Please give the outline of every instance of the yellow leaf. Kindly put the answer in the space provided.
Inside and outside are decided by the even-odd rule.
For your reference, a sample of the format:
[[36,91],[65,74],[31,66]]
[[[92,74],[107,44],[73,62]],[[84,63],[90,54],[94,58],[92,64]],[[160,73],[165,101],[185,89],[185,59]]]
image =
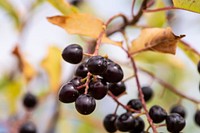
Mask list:
[[19,50],[18,46],[16,46],[13,51],[13,54],[17,57],[18,61],[19,65],[18,63],[20,70],[21,70],[26,81],[28,82],[36,75],[36,71],[30,63],[29,65],[29,63],[24,57],[24,56]]
[[[103,31],[105,26],[103,22],[100,20],[96,18],[91,15],[82,13],[75,13],[65,16],[58,16],[48,17],[48,21],[51,22],[51,23],[59,26],[66,30],[68,33],[73,34],[83,35],[86,36],[96,39],[98,38],[100,33]],[[104,36],[103,35],[102,41],[103,43],[107,43],[116,45],[120,46],[123,44],[120,42],[116,42],[109,39],[108,37]]]
[[62,13],[65,15],[67,15],[71,13],[77,12],[77,8],[73,6],[72,6],[67,2],[64,0],[48,0],[49,4],[50,3]]
[[[147,17],[147,22],[149,27],[162,27],[166,22],[166,12],[164,11],[161,11],[159,12],[148,13],[144,15]],[[156,9],[165,7],[165,5],[163,1],[161,0],[156,0],[155,6],[152,8],[155,8]]]
[[60,88],[61,82],[61,50],[54,46],[50,46],[52,47],[49,47],[48,53],[41,63],[41,66],[44,68],[48,75],[49,79],[49,83],[52,90],[56,93],[58,92],[56,91]]
[[179,39],[185,36],[183,35],[177,36],[173,34],[172,29],[168,27],[169,28],[146,28],[142,30],[140,36],[135,40],[133,40],[132,45],[129,52],[132,53],[136,53],[148,50],[150,50],[165,53],[175,54],[177,45],[176,44]]
[[191,11],[195,12],[200,13],[200,0],[173,0],[174,6],[176,7],[185,9]]

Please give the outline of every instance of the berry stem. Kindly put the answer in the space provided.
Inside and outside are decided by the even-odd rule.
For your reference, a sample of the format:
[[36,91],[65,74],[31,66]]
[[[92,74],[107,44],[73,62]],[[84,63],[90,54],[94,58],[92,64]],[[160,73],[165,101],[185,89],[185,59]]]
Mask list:
[[90,78],[92,74],[89,72],[87,74],[87,79],[85,85],[84,83],[85,87],[85,91],[84,94],[87,94],[88,92],[89,86]]
[[[140,99],[142,103],[144,111],[145,111],[145,114],[150,125],[153,131],[153,133],[157,133],[157,131],[155,125],[154,125],[152,120],[149,115],[148,110],[146,106],[146,103],[144,99],[144,95],[143,95],[141,87],[138,76],[137,71],[138,71],[136,65],[136,64],[133,58],[129,57],[131,60],[133,69],[134,69],[135,74],[135,78],[139,94]],[[127,53],[128,55],[128,52]]]
[[131,14],[133,18],[134,16],[134,12],[135,0],[133,0],[132,3],[131,10]]
[[117,111],[119,107],[119,106],[118,102],[117,105],[115,109],[114,114],[115,116],[117,113]]
[[170,84],[161,79],[157,77],[152,73],[142,68],[139,68],[139,70],[147,74],[154,79],[160,84],[166,88],[164,89],[168,89],[177,95],[188,100],[197,104],[199,104],[200,102],[200,100],[194,99],[194,97],[190,96],[188,96],[184,93],[183,93]]

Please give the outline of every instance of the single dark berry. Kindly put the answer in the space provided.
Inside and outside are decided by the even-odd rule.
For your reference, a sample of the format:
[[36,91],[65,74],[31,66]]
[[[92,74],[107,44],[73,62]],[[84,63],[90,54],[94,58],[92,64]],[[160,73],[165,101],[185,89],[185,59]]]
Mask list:
[[134,99],[130,100],[127,104],[129,107],[135,110],[140,110],[142,108],[142,104],[140,100],[138,99]]
[[83,57],[83,50],[81,46],[77,44],[72,44],[68,46],[63,50],[62,55],[63,59],[68,62],[73,64],[77,64],[80,63]]
[[144,100],[147,102],[148,101],[152,98],[153,94],[153,92],[152,88],[148,87],[149,86],[145,86],[141,88],[144,96]]
[[170,113],[177,113],[183,117],[184,119],[185,117],[185,113],[186,115],[185,108],[183,106],[179,105],[177,105],[173,106],[170,110]]
[[87,63],[88,69],[89,72],[95,75],[100,75],[104,73],[106,71],[107,67],[107,62],[105,58],[101,56],[94,56],[90,58]]
[[185,122],[184,118],[178,114],[177,113],[174,113],[170,114],[170,115],[166,117],[166,122],[167,130],[170,132],[174,133],[178,133],[184,128],[186,123]]
[[19,133],[36,133],[37,131],[36,132],[36,127],[34,123],[30,122],[28,122],[24,123],[21,127],[20,126]]
[[61,87],[60,91],[59,92],[59,100],[64,103],[72,103],[73,102],[78,98],[79,94],[78,90],[76,90],[75,85],[74,87],[73,83],[70,82]]
[[200,110],[197,110],[194,116],[195,123],[199,126],[200,126]]
[[69,3],[75,6],[79,6],[79,4],[81,4],[83,0],[73,0]]
[[94,80],[91,81],[89,85],[89,92],[91,96],[98,100],[99,100],[105,97],[107,93],[108,89],[108,84],[107,86],[106,82],[101,79],[97,79],[96,81]]
[[79,65],[76,70],[75,75],[78,76],[85,78],[86,77],[88,72],[88,68],[86,64],[87,63],[83,63]]
[[96,103],[94,98],[87,94],[85,95],[86,94],[82,94],[76,99],[75,104],[76,110],[81,114],[86,115],[91,114],[94,110],[96,106]]
[[28,109],[32,109],[36,106],[38,101],[37,100],[36,96],[28,92],[28,93],[25,94],[23,99],[23,103],[24,107]]
[[132,113],[128,112],[123,114],[122,114],[117,118],[116,122],[116,126],[119,131],[125,132],[133,130],[133,129],[135,125],[135,119],[132,115]]
[[107,68],[105,72],[103,73],[103,77],[107,82],[114,83],[120,82],[123,78],[124,75],[121,67],[117,64],[113,62],[111,62],[107,64]]
[[104,118],[103,122],[104,128],[105,128],[107,132],[112,133],[116,131],[117,131],[117,129],[115,125],[115,122],[118,116],[115,114],[109,114]]
[[167,112],[161,107],[157,105],[155,105],[151,107],[149,111],[149,114],[154,123],[159,123],[163,121],[164,121],[167,116]]
[[77,91],[81,94],[83,94],[85,90],[85,87],[79,88],[77,88],[84,84],[84,82],[80,81],[83,79],[80,77],[74,77],[70,82],[72,83],[76,90],[79,90]]
[[145,125],[145,124],[142,118],[138,117],[136,117],[135,120],[135,124],[133,128],[134,129],[129,132],[131,133],[142,133],[144,131]]
[[109,85],[109,89],[112,93],[113,95],[118,96],[126,91],[126,87],[124,83],[125,82],[120,81],[122,82],[114,83],[110,83]]
[[199,60],[197,67],[197,69],[200,75],[200,62]]

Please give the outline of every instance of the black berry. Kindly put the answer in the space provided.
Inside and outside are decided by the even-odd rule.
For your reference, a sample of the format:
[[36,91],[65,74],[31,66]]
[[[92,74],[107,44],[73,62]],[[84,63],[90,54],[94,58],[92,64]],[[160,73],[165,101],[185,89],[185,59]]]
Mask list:
[[64,103],[72,103],[73,102],[78,98],[79,94],[78,90],[76,90],[75,85],[74,87],[73,83],[70,82],[61,87],[60,91],[59,92],[59,100]]
[[82,94],[76,99],[75,104],[76,110],[81,114],[86,115],[91,114],[94,110],[96,106],[96,103],[94,98],[87,94],[85,95],[86,94]]
[[177,113],[174,113],[170,114],[170,115],[166,117],[166,122],[167,130],[170,132],[174,133],[178,133],[184,128],[186,123],[185,122],[184,118],[178,114]]
[[89,91],[91,96],[98,100],[99,100],[105,97],[107,93],[108,89],[108,84],[107,86],[106,82],[101,79],[97,79],[96,81],[94,80],[91,81],[89,85]]
[[77,88],[84,84],[84,82],[80,81],[83,79],[80,77],[74,77],[70,82],[72,83],[76,90],[78,90],[79,93],[83,94],[85,90],[85,87],[79,88]]
[[126,91],[126,87],[124,83],[125,82],[120,81],[122,82],[114,83],[110,83],[109,85],[109,89],[112,93],[113,95],[118,96]]
[[68,62],[73,64],[77,64],[81,62],[83,55],[83,50],[81,46],[77,44],[72,44],[68,46],[63,50],[62,55],[63,59]]
[[200,75],[200,60],[197,65],[197,69]]
[[36,96],[28,92],[28,93],[25,94],[23,100],[23,104],[25,108],[29,109],[33,109],[37,104],[37,100]]
[[142,118],[138,117],[136,117],[135,120],[135,124],[133,128],[134,129],[129,132],[131,133],[142,133],[144,131],[145,125],[145,124]]
[[135,110],[140,110],[142,108],[142,104],[140,100],[138,99],[134,99],[130,100],[127,104],[129,107]]
[[111,62],[107,64],[107,68],[106,70],[103,74],[103,78],[108,82],[112,83],[116,83],[122,80],[124,75],[121,67],[117,64],[113,62]]
[[195,113],[194,118],[195,122],[199,127],[200,125],[200,110],[197,110]]
[[176,105],[174,106],[170,109],[170,113],[178,113],[180,115],[184,118],[185,118],[185,114],[186,114],[184,107],[180,105]]
[[152,98],[153,94],[153,92],[152,88],[148,87],[149,86],[145,86],[141,88],[144,96],[144,100],[147,102],[148,101]]
[[105,128],[107,132],[113,133],[113,132],[117,131],[117,129],[115,125],[115,122],[118,116],[115,114],[109,114],[104,118],[103,122],[104,128]]
[[167,116],[167,114],[165,110],[161,107],[157,105],[155,105],[151,107],[149,111],[149,114],[154,123],[159,123],[163,121],[164,121]]
[[21,127],[20,126],[19,133],[36,133],[37,131],[36,132],[36,127],[34,123],[30,122],[28,122],[24,123]]
[[121,131],[125,132],[133,130],[135,123],[135,119],[132,115],[132,113],[128,112],[123,114],[122,114],[117,118],[116,122],[116,126],[119,131]]
[[101,56],[94,56],[90,58],[87,63],[88,69],[89,72],[95,75],[100,75],[104,73],[107,68],[107,62],[105,58]]
[[78,76],[83,77],[83,78],[87,76],[88,71],[88,67],[87,67],[86,63],[83,63],[79,65],[76,70],[75,75]]

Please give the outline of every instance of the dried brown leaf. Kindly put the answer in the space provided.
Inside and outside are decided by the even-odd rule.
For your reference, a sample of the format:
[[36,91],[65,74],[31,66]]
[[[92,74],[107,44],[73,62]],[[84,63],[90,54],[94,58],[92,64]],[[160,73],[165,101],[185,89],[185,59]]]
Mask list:
[[169,28],[146,28],[142,30],[140,35],[137,39],[133,40],[132,45],[130,49],[130,53],[136,53],[148,50],[150,50],[165,53],[175,54],[176,53],[177,41],[181,38],[185,36],[183,35],[177,36],[172,32],[171,28],[167,27]]
[[[51,22],[51,23],[59,26],[66,30],[68,33],[72,34],[76,34],[90,37],[96,39],[98,38],[100,33],[103,31],[105,27],[104,23],[100,20],[89,14],[79,13],[73,13],[66,16],[58,16],[48,17],[48,21]],[[107,43],[116,45],[121,46],[121,42],[116,42],[109,39],[109,38],[105,36],[102,38],[102,42],[105,43]]]

